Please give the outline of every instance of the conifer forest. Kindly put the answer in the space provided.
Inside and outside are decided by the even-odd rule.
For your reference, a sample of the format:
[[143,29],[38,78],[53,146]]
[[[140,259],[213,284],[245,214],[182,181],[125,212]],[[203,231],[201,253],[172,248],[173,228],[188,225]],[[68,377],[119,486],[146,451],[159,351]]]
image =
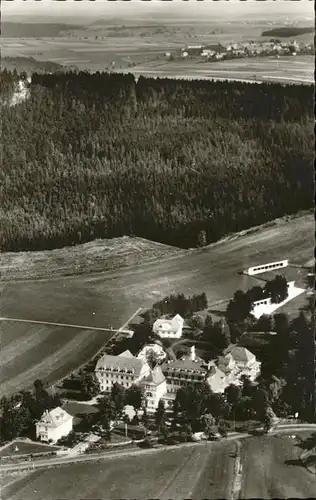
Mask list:
[[[133,235],[185,248],[208,244],[224,236],[313,206],[313,163],[314,157],[313,86],[219,82],[140,78],[136,81],[133,75],[79,72],[47,74],[33,74],[31,82],[27,84],[26,75],[4,70],[1,74],[1,96],[2,144],[0,178],[0,251],[43,250],[78,244],[99,238]],[[29,95],[21,102],[13,106],[10,101],[20,79],[26,82]]]

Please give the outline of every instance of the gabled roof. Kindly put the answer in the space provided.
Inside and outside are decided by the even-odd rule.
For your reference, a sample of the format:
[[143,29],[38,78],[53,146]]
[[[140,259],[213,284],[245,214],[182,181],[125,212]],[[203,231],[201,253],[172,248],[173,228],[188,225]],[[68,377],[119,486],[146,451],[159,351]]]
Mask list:
[[119,354],[119,357],[127,357],[129,358],[134,357],[132,353],[128,350],[125,351]]
[[174,361],[166,362],[162,363],[162,368],[163,372],[168,371],[175,371],[187,370],[191,372],[197,371],[201,373],[207,373],[207,365],[202,359],[198,358],[194,361],[189,357],[185,357]]
[[120,356],[115,356],[106,354],[101,357],[98,361],[95,369],[96,371],[103,370],[116,370],[124,372],[128,371],[134,373],[135,377],[139,375],[143,366],[144,362],[140,359],[133,356],[132,357],[123,355],[122,356],[123,352]]
[[144,382],[151,383],[158,385],[165,381],[165,377],[162,371],[160,366],[156,366],[151,372],[144,380]]
[[255,357],[253,353],[252,353],[247,349],[246,348],[239,345],[231,345],[226,349],[225,349],[223,353],[225,357],[229,354],[231,355],[233,359],[237,362],[246,363],[254,359]]
[[51,427],[57,427],[68,421],[73,419],[73,417],[60,407],[56,407],[48,412],[45,412],[42,416],[38,424],[44,424]]

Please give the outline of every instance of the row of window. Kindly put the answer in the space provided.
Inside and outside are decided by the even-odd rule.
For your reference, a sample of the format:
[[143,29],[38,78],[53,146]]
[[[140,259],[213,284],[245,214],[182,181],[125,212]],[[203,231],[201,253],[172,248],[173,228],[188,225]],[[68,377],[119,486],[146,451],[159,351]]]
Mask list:
[[270,270],[276,268],[285,267],[285,263],[283,262],[278,262],[280,263],[271,264],[263,266],[258,266],[260,267],[253,268],[253,271],[266,270]]
[[264,304],[267,305],[269,303],[269,299],[266,299],[255,303],[256,307],[257,306]]

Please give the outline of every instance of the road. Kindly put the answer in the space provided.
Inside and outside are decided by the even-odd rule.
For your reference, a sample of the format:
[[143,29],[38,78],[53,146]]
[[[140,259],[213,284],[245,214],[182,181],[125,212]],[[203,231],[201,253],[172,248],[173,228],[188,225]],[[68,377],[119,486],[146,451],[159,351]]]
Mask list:
[[113,328],[107,328],[97,327],[85,325],[77,325],[64,323],[60,323],[45,321],[41,321],[24,319],[18,318],[0,317],[0,321],[4,321],[18,323],[26,323],[52,326],[68,328],[76,328],[81,330],[85,329],[99,331],[109,332],[113,332],[117,333],[119,332],[126,333],[130,333],[122,328],[117,330]]
[[[314,218],[312,213],[241,236],[234,236],[206,248],[185,252],[178,256],[153,262],[141,263],[131,267],[102,273],[26,282],[6,282],[2,284],[1,316],[6,317],[64,324],[85,325],[101,328],[106,328],[118,324],[140,307],[147,308],[157,301],[173,293],[184,293],[188,295],[205,292],[210,304],[217,303],[216,308],[225,308],[221,301],[230,298],[237,289],[247,289],[257,283],[253,278],[237,273],[249,266],[286,258],[292,263],[300,265],[312,259],[314,247]],[[1,332],[1,395],[18,391],[38,378],[53,383],[92,357],[111,335],[105,331],[71,329],[40,324],[4,322],[0,324]]]
[[[287,498],[295,493],[296,498],[313,497],[316,485],[316,478],[304,468],[290,462],[303,451],[286,434],[299,433],[305,440],[311,433],[311,429],[315,430],[316,425],[306,427],[310,430],[304,433],[305,425],[293,426],[261,437],[250,437],[246,434],[241,435],[236,433],[219,442],[207,443],[190,443],[158,449],[140,450],[123,450],[94,456],[72,458],[68,465],[64,462],[52,467],[53,461],[44,466],[40,466],[28,464],[28,469],[12,472],[2,469],[7,485],[2,489],[3,500],[27,500],[61,498],[102,498],[107,491],[106,497],[110,500],[118,498],[136,498],[143,499],[152,498],[181,500],[185,498],[208,499],[226,498],[232,500],[238,498]],[[241,472],[240,477],[236,477],[237,471]],[[238,467],[238,456],[241,462]],[[18,479],[12,481],[12,476]]]
[[[16,464],[1,464],[1,471],[8,471],[26,469],[36,469],[51,466],[56,466],[77,463],[104,460],[110,460],[114,458],[156,453],[163,450],[170,450],[195,446],[213,446],[213,443],[209,442],[206,444],[201,442],[197,443],[185,443],[178,445],[173,445],[162,447],[143,449],[132,449],[134,450],[124,449],[90,454],[86,454],[82,456],[71,456],[41,459],[33,462],[27,461]],[[285,425],[280,425],[276,430],[272,431],[269,435],[285,434],[302,431],[316,431],[316,424],[287,424]],[[253,435],[246,433],[242,433],[232,432],[222,442],[236,441],[251,437]]]

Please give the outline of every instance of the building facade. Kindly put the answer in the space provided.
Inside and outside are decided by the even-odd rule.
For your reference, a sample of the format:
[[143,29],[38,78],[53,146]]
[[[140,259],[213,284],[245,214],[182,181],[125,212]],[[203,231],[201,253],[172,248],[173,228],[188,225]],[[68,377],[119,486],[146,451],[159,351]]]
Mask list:
[[95,374],[100,386],[101,392],[110,392],[114,384],[117,383],[121,385],[127,390],[132,384],[137,384],[150,373],[150,368],[145,360],[134,357],[128,350],[118,356],[114,356],[105,354],[98,361],[95,368]]
[[36,424],[36,438],[42,441],[55,443],[61,438],[68,435],[72,431],[73,427],[73,416],[69,415],[66,411],[59,407],[58,407],[48,411],[44,412],[40,420]]
[[167,391],[167,386],[166,379],[164,375],[160,366],[156,366],[146,378],[142,380],[140,384],[144,389],[145,396],[146,402],[146,407],[148,412],[153,412],[157,409],[159,401],[164,396]]

